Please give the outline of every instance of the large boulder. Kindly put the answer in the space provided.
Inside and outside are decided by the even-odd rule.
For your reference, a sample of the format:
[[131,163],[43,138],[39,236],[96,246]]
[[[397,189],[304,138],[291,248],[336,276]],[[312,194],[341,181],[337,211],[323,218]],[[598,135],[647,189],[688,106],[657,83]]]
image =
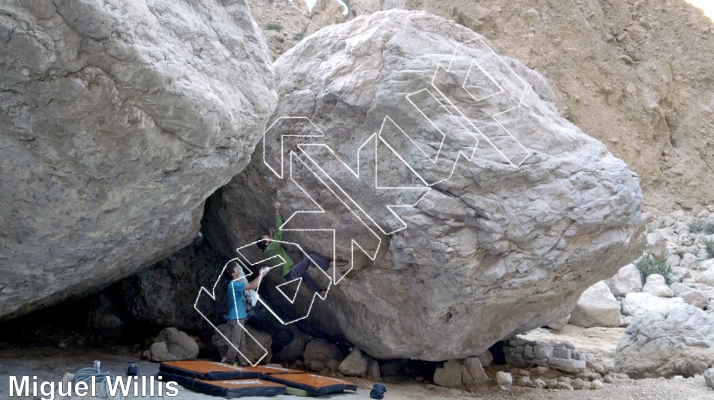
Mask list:
[[570,316],[569,324],[587,328],[592,327],[618,327],[622,325],[622,318],[620,312],[620,306],[608,287],[608,285],[601,281],[587,289],[582,294]]
[[[287,232],[284,240],[299,243],[304,249],[332,257],[332,235],[315,233],[329,229],[337,231],[336,257],[354,261],[352,270],[329,271],[339,284],[330,289],[327,300],[299,299],[283,308],[312,304],[310,317],[297,323],[311,334],[342,337],[375,358],[459,359],[482,352],[499,339],[551,323],[568,314],[584,289],[614,273],[643,252],[644,230],[640,209],[642,198],[637,176],[600,143],[557,114],[546,79],[514,60],[497,56],[480,36],[454,23],[422,12],[386,11],[325,28],[307,38],[276,61],[280,102],[267,128],[264,151],[258,151],[248,168],[208,200],[204,224],[210,242],[225,254],[252,241],[273,225],[271,202],[281,200]],[[414,189],[376,190],[373,167],[379,169],[379,187],[410,187]],[[259,262],[256,246],[249,247],[245,256]],[[430,85],[438,65],[451,66],[449,72],[441,68],[434,86]],[[356,169],[360,149],[361,179],[346,168]],[[269,275],[266,288],[285,282]],[[499,118],[500,126],[491,116],[521,105]],[[441,92],[456,108],[442,108],[435,99],[448,105]],[[327,185],[322,171],[335,182]],[[388,204],[402,205],[391,213]],[[428,194],[424,182],[434,184]]]
[[674,309],[653,311],[635,319],[627,329],[617,346],[615,357],[615,369],[619,372],[625,373],[632,378],[646,378],[669,377],[680,375],[687,377],[699,374],[714,366],[714,316],[696,307],[687,305]]
[[714,51],[714,41],[710,41],[712,20],[688,1],[653,0],[649,2],[613,1],[602,7],[594,1],[493,1],[435,0],[349,0],[350,14],[345,18],[337,1],[318,1],[316,13],[305,15],[294,9],[305,4],[284,2],[266,7],[264,0],[249,0],[265,10],[259,17],[263,24],[278,19],[296,33],[304,26],[309,34],[324,26],[381,10],[397,8],[427,11],[454,21],[490,39],[501,53],[517,59],[547,76],[553,88],[560,113],[597,139],[607,143],[609,149],[628,164],[641,177],[647,205],[663,211],[674,207],[696,208],[698,204],[710,204],[714,194],[714,175],[710,170],[710,155],[701,150],[711,138],[711,129],[700,124],[712,118],[711,96],[714,91],[714,66],[710,56]]
[[19,315],[69,297],[91,294],[186,246],[198,232],[205,199],[245,167],[276,101],[273,71],[262,32],[251,17],[245,0],[119,2],[111,5],[99,0],[13,0],[0,3],[0,39],[2,43],[0,85],[0,161],[0,316]]
[[616,275],[606,280],[605,281],[613,295],[620,297],[626,296],[627,293],[640,292],[643,286],[641,274],[634,264],[629,264],[619,269]]
[[685,303],[683,299],[678,297],[670,298],[657,297],[647,293],[629,293],[622,301],[622,310],[624,314],[636,317],[643,315],[654,310],[671,310],[683,306]]

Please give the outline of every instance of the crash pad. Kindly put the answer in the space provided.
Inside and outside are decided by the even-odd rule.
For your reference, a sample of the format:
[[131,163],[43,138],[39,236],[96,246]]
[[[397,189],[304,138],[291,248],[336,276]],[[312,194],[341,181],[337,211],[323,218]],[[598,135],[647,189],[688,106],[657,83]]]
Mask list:
[[159,372],[159,375],[165,380],[175,381],[184,388],[205,394],[227,398],[231,398],[251,396],[269,396],[285,394],[286,386],[281,384],[259,379],[243,379],[221,380],[202,380],[177,374],[172,374],[164,372]]
[[325,394],[338,393],[347,390],[357,391],[357,386],[350,382],[332,378],[325,377],[313,374],[301,373],[303,374],[278,374],[264,375],[263,379],[282,384],[291,387],[304,390],[311,394]]
[[261,371],[251,370],[251,367],[244,367],[234,366],[223,363],[208,361],[192,360],[194,361],[172,361],[162,362],[159,367],[159,370],[171,374],[175,374],[203,380],[217,380],[236,379],[257,378],[261,377]]

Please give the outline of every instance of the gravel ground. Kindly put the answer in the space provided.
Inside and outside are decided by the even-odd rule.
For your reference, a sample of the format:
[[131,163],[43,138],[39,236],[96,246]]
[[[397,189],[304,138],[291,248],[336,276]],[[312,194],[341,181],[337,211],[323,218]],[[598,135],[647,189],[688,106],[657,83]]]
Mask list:
[[[385,399],[404,400],[457,399],[525,399],[535,400],[558,399],[596,400],[617,399],[668,400],[714,400],[714,390],[706,387],[702,376],[689,379],[672,379],[618,380],[612,384],[606,384],[604,389],[595,391],[561,391],[514,387],[503,390],[492,384],[484,384],[467,390],[449,389],[426,383],[385,381],[388,391]],[[102,361],[102,368],[118,374],[124,373],[129,363],[138,363],[141,373],[152,374],[158,371],[158,364],[138,360],[138,355],[132,354],[123,348],[94,350],[87,349],[23,348],[0,346],[0,399],[9,399],[9,376],[37,376],[38,381],[58,381],[67,372],[74,372],[81,368],[91,366],[95,358]],[[369,399],[369,392],[372,382],[360,379],[355,380],[360,388],[356,393],[348,392],[342,394],[320,397],[341,400],[358,400]],[[195,393],[180,387],[180,395],[172,399],[185,400],[209,400],[217,397]],[[275,396],[276,399],[296,398],[291,396]],[[243,397],[249,400],[259,398]]]

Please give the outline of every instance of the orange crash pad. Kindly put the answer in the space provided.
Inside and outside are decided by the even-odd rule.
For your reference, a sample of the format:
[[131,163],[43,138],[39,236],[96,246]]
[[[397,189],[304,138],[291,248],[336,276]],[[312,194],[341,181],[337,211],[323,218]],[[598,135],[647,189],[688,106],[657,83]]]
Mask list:
[[261,372],[252,370],[251,367],[239,367],[217,362],[195,360],[193,361],[172,361],[162,362],[159,367],[159,370],[166,373],[180,375],[203,380],[227,380],[234,379],[257,378],[261,377]]
[[172,374],[164,372],[159,372],[160,376],[165,379],[177,382],[183,387],[194,391],[220,397],[231,398],[251,396],[269,396],[285,394],[286,386],[284,385],[259,379],[214,380],[216,381],[202,380],[176,374]]
[[313,374],[302,373],[300,374],[272,374],[263,376],[264,379],[291,387],[304,390],[311,394],[325,394],[338,393],[347,390],[357,391],[357,386],[350,382]]

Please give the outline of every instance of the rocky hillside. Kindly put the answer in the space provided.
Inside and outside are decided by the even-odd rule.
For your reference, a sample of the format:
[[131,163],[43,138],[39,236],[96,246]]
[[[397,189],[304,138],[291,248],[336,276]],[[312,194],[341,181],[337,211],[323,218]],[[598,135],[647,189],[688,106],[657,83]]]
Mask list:
[[85,296],[185,247],[198,233],[204,200],[245,167],[274,106],[273,73],[265,40],[242,0],[225,7],[221,1],[189,2],[125,2],[118,6],[91,1],[17,1],[0,4],[0,153],[0,318],[19,314],[72,297]]
[[250,0],[251,7],[261,28],[273,20],[283,25],[282,34],[267,33],[274,57],[294,45],[301,31],[308,35],[323,26],[380,10],[395,8],[427,11],[454,21],[483,35],[503,54],[515,58],[544,75],[552,87],[559,113],[605,144],[614,155],[624,160],[640,177],[647,208],[662,211],[680,207],[690,209],[696,204],[707,204],[714,195],[714,80],[714,65],[710,62],[714,49],[714,24],[698,9],[681,0],[591,0],[555,2],[548,0],[509,1],[501,0],[475,2],[458,0],[351,0],[351,13],[343,18],[338,2],[321,0],[313,14],[308,14],[303,2]]

